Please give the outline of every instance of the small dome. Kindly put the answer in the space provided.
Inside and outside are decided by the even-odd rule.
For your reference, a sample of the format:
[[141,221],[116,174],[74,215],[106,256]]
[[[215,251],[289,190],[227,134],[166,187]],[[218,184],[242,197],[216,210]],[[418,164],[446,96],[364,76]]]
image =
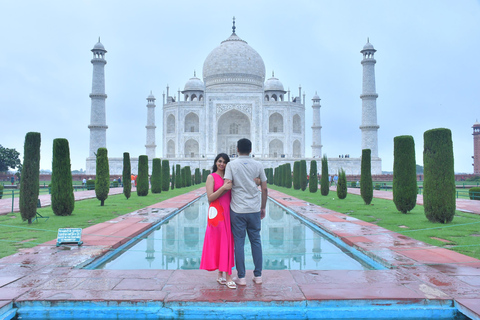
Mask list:
[[369,38],[367,38],[367,42],[364,46],[361,52],[368,50],[370,51],[372,50],[376,51],[373,46],[369,41]]
[[316,91],[315,94],[312,99],[313,100],[320,100],[320,98],[317,93]]
[[285,92],[284,87],[281,81],[277,78],[276,79],[272,73],[272,77],[268,79],[265,83],[264,87],[264,91],[281,91]]
[[152,91],[151,90],[149,97],[148,95],[147,100],[156,100],[153,94],[152,95]]
[[93,50],[99,50],[106,51],[103,45],[100,41],[100,37],[98,41],[96,44],[95,43]]
[[204,84],[202,80],[196,77],[196,76],[194,73],[194,77],[190,78],[185,85],[184,90],[185,91],[204,91]]
[[480,124],[477,119],[473,126],[474,127],[480,127]]

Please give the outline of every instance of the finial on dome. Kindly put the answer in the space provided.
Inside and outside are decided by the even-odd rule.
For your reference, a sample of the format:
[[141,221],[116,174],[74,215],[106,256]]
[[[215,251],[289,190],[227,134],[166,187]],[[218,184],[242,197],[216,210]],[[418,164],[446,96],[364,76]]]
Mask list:
[[367,43],[369,43],[369,37],[367,37]]
[[98,42],[100,42],[100,37],[99,35]]
[[274,71],[272,69],[272,77],[274,77]]
[[196,77],[196,70],[194,70],[194,77]]
[[232,29],[234,35],[235,33],[235,28],[236,30],[235,23],[235,17],[233,17],[233,24]]

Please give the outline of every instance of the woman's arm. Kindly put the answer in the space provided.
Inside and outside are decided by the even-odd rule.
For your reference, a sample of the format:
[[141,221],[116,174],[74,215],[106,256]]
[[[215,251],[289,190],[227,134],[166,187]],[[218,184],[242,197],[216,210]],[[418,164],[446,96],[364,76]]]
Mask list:
[[206,183],[207,197],[209,202],[211,202],[217,199],[229,190],[232,189],[225,184],[218,189],[218,190],[214,192],[214,179],[212,175],[208,175]]

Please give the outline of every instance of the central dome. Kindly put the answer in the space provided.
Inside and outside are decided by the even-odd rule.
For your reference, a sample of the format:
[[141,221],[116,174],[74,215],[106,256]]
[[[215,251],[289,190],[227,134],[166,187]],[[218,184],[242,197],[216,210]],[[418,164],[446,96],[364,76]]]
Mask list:
[[207,56],[203,66],[203,72],[204,82],[206,87],[225,84],[247,84],[262,87],[265,79],[265,66],[263,60],[259,54],[243,40],[234,33],[224,41]]

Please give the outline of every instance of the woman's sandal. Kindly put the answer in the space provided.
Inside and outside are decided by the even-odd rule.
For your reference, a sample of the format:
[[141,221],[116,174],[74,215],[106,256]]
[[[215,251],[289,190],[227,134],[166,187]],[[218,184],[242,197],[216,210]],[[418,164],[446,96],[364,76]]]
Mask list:
[[236,289],[237,287],[235,282],[233,281],[229,281],[231,282],[226,282],[226,286],[231,289]]
[[222,285],[226,285],[227,283],[226,279],[221,277],[222,278],[217,278],[217,282]]

